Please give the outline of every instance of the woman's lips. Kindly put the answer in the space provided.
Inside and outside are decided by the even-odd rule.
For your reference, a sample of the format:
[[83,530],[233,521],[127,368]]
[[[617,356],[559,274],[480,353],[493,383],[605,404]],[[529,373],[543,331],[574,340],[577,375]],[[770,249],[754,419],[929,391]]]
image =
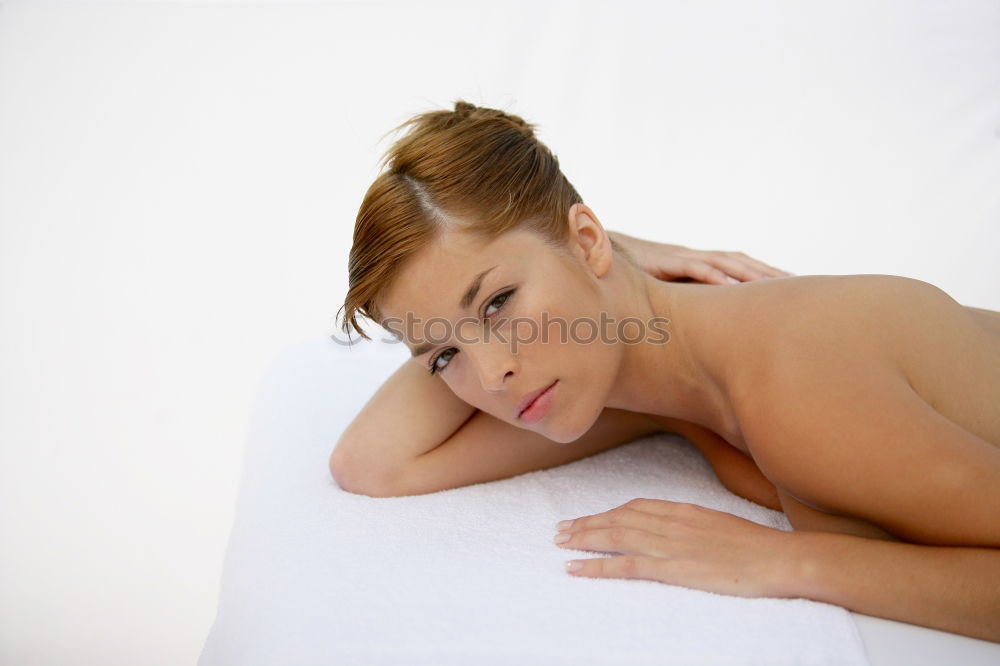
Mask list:
[[527,403],[525,407],[519,412],[518,418],[530,424],[538,421],[545,416],[551,404],[554,391],[559,380],[555,380],[552,384],[545,388],[530,394],[523,399],[521,403]]
[[517,406],[516,412],[516,416],[523,412],[535,399],[551,386],[551,383],[536,390],[522,397]]

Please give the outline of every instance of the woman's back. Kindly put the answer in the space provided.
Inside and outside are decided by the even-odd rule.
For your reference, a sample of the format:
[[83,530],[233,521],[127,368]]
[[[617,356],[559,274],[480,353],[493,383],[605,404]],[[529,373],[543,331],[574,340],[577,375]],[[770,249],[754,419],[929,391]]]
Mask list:
[[[820,398],[830,381],[841,374],[861,384],[880,374],[898,373],[928,405],[966,430],[1000,448],[1000,313],[962,306],[938,288],[918,280],[886,275],[818,275],[745,283],[723,288],[689,284],[680,294],[679,306],[683,309],[685,292],[698,298],[698,308],[686,308],[687,317],[697,316],[698,345],[728,390],[735,413],[750,404],[762,410],[770,387],[794,386],[794,392],[774,393],[787,400]],[[738,424],[729,432],[719,433],[735,446],[752,453],[743,428]]]
[[[830,514],[852,520],[848,529],[817,527],[825,531],[857,531],[872,524],[914,543],[977,543],[991,518],[980,514],[983,506],[995,506],[993,480],[1000,466],[1000,336],[996,329],[998,313],[962,306],[934,286],[907,278],[879,275],[809,276],[706,289],[695,284],[677,293],[675,319],[687,321],[687,341],[725,389],[732,410],[731,427],[720,435],[749,454],[777,491],[797,529],[810,529],[814,519]],[[957,523],[952,514],[964,505],[965,522]]]

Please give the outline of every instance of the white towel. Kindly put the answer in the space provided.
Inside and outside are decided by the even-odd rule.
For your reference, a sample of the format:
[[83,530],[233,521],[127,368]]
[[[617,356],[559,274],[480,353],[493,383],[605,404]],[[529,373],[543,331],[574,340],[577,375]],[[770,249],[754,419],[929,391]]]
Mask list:
[[564,562],[575,557],[598,557],[602,554],[562,549],[552,544],[556,521],[605,511],[639,496],[697,503],[781,529],[791,529],[784,515],[734,496],[721,485],[698,450],[677,435],[658,434],[570,464],[513,478],[423,495],[398,498],[373,498],[344,492],[330,479],[326,461],[336,439],[371,394],[408,355],[401,345],[370,343],[348,349],[325,339],[293,345],[276,360],[258,393],[234,524],[226,557],[217,616],[199,660],[199,666],[234,666],[331,664],[455,665],[758,664],[868,664],[851,615],[841,607],[802,599],[739,598],[643,580],[579,578],[565,573]]

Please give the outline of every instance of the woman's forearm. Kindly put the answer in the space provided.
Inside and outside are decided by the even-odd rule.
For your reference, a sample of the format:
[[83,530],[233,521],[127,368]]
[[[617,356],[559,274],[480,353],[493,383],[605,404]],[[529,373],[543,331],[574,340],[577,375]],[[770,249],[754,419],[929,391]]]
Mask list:
[[478,483],[508,478],[532,471],[554,467],[583,458],[660,431],[659,427],[645,415],[624,410],[605,407],[588,431],[572,442],[557,443],[536,432],[516,426],[479,410],[446,441],[414,460],[382,488],[382,494],[393,495],[421,494]]
[[647,415],[606,407],[588,431],[573,442],[557,443],[536,432],[499,419],[467,404],[455,396],[446,384],[410,361],[397,370],[372,397],[341,437],[330,459],[330,472],[339,486],[349,492],[381,497],[420,494],[515,476],[527,472],[561,465],[608,449],[661,430]]
[[445,383],[412,361],[406,361],[390,376],[369,400],[341,436],[330,458],[330,472],[341,487],[376,486],[384,479],[391,478],[405,464],[444,442],[478,410],[456,396]]
[[797,532],[791,534],[790,569],[780,575],[780,596],[808,598],[837,605],[865,614],[892,619],[1000,643],[1000,548],[928,546],[820,532]]

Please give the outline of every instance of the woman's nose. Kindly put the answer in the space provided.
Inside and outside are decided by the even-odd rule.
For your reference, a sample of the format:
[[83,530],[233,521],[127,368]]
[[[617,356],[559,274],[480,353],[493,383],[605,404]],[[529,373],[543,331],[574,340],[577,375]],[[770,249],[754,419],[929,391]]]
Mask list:
[[498,342],[482,343],[477,346],[473,353],[475,357],[475,363],[481,384],[484,390],[493,392],[503,390],[508,374],[513,374],[517,365],[517,361],[506,343]]

